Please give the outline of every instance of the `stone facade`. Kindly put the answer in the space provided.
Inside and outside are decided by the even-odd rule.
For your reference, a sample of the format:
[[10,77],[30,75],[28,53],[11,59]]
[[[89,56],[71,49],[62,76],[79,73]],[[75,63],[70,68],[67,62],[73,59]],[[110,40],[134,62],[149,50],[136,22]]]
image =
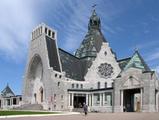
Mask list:
[[101,26],[100,19],[94,10],[90,18],[88,26],[88,31],[83,41],[80,46],[77,50],[75,56],[63,50],[58,48],[57,41],[57,31],[44,24],[41,24],[34,29],[31,36],[28,59],[27,61],[24,81],[23,96],[23,103],[27,105],[28,104],[41,104],[45,110],[61,110],[74,111],[82,109],[84,103],[88,104],[89,111],[110,112],[121,112],[126,111],[130,112],[135,111],[150,112],[154,112],[158,111],[159,107],[159,85],[157,74],[153,71],[151,71],[140,55],[138,51],[135,51],[134,55],[130,58],[123,59],[121,60],[117,60],[116,55],[109,46],[109,44],[104,37],[101,31]]
[[114,83],[115,87],[114,86],[115,96],[116,99],[114,100],[115,102],[115,112],[123,112],[124,108],[123,108],[126,104],[124,106],[124,96],[123,96],[125,91],[128,90],[133,90],[131,91],[139,89],[138,90],[137,92],[140,94],[141,99],[140,106],[140,111],[145,112],[154,112],[158,111],[158,91],[158,79],[155,72],[150,71],[146,72],[144,72],[138,69],[134,68],[131,68],[121,74],[121,76],[117,78],[116,79]]

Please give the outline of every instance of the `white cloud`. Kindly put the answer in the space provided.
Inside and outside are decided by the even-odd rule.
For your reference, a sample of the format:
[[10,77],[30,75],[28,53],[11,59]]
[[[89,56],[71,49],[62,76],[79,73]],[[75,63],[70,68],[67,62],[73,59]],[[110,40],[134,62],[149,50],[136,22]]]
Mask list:
[[[36,3],[31,0],[1,0],[0,9],[0,18],[1,16],[0,23],[0,55],[4,55],[14,59],[15,60],[19,59],[23,59],[26,54],[28,43],[30,39],[30,34],[32,30],[32,28],[36,25],[38,21],[41,22],[47,21],[48,23],[45,24],[49,24],[50,21],[53,26],[57,26],[58,30],[58,35],[62,35],[64,37],[63,38],[59,40],[62,41],[61,47],[68,51],[72,52],[76,50],[83,39],[87,31],[87,28],[89,17],[91,13],[91,7],[94,3],[98,3],[97,10],[97,14],[101,17],[103,21],[109,21],[109,24],[113,18],[114,17],[119,16],[119,14],[125,9],[116,9],[116,7],[121,8],[119,4],[115,5],[110,1],[104,2],[106,1],[100,0],[98,1],[96,0],[81,2],[81,0],[74,1],[70,0],[65,1],[65,0],[61,1],[57,0],[52,1],[50,0],[40,1],[40,0]],[[116,32],[111,26],[107,26],[102,23],[102,28],[106,30],[105,32],[116,33]],[[43,16],[45,16],[44,21],[40,21]],[[100,8],[98,11],[98,7]],[[105,11],[110,11],[108,12]]]
[[[64,1],[59,4],[58,5],[59,8],[57,14],[66,13],[67,15],[65,19],[67,20],[63,21],[65,20],[60,20],[59,24],[62,26],[63,30],[63,32],[62,30],[64,36],[63,43],[65,43],[60,46],[61,47],[68,51],[73,52],[77,49],[84,37],[87,31],[87,27],[89,18],[90,17],[92,8],[90,7],[95,3],[97,3],[97,11],[96,9],[98,16],[100,16],[103,22],[104,20],[109,21],[108,25],[113,19],[113,18],[119,15],[119,13],[123,12],[123,8],[122,10],[120,9],[117,10],[115,6],[109,1],[106,2],[102,0],[97,1],[97,0],[81,2],[80,0],[75,1],[69,0],[68,1]],[[116,34],[116,30],[111,27],[113,26],[103,25],[106,23],[102,22],[102,30],[103,28],[104,32],[108,32],[112,34]],[[63,18],[61,15],[60,18]],[[98,11],[98,7],[100,8]],[[56,19],[58,19],[57,16]],[[110,12],[105,12],[108,11]]]
[[159,61],[159,51],[157,52],[156,52],[148,56],[146,60],[149,61],[155,60],[158,59]]
[[103,28],[103,30],[112,34],[116,34],[117,32],[112,28],[107,25],[106,24]]
[[22,60],[26,53],[26,49],[30,38],[30,33],[35,22],[35,18],[32,11],[31,4],[29,1],[15,0],[1,0],[0,9],[0,15],[1,19],[0,20],[0,53],[9,58],[11,58],[17,61]]

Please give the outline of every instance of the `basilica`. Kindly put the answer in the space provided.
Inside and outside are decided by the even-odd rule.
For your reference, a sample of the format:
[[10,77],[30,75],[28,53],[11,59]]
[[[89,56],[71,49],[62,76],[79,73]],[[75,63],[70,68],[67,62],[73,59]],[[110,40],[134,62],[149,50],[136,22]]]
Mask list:
[[88,110],[91,112],[157,112],[159,109],[159,83],[157,75],[155,71],[151,70],[144,60],[137,49],[130,57],[122,59],[118,59],[115,53],[111,48],[107,39],[103,36],[100,18],[97,14],[95,10],[93,10],[88,23],[88,30],[84,38],[79,47],[76,51],[75,54],[71,54],[64,50],[58,47],[57,42],[57,31],[43,23],[37,26],[32,32],[25,72],[23,92],[22,99],[24,105],[40,105],[44,110],[61,111],[76,111],[81,110],[85,102],[88,106]]

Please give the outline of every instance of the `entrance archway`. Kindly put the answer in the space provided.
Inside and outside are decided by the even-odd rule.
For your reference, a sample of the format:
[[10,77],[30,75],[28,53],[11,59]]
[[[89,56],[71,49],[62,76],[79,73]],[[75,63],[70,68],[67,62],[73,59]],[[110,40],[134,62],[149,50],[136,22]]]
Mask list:
[[142,100],[141,96],[142,98],[141,93],[141,89],[137,88],[138,89],[128,89],[123,91],[123,111],[128,112],[137,112],[141,111],[141,107],[142,101],[140,100]]
[[40,56],[36,54],[32,59],[30,62],[29,72],[28,73],[28,77],[30,80],[31,87],[30,91],[31,97],[32,98],[31,101],[32,104],[41,104],[43,102],[44,98],[43,82],[43,66],[42,61]]
[[83,108],[83,104],[86,103],[86,95],[82,94],[75,94],[74,97],[74,103],[73,101],[74,105],[73,103],[74,107],[75,108]]
[[40,91],[40,99],[41,101],[39,102],[43,102],[43,88],[41,86]]
[[34,93],[34,98],[35,104],[37,101],[37,95],[38,94]]

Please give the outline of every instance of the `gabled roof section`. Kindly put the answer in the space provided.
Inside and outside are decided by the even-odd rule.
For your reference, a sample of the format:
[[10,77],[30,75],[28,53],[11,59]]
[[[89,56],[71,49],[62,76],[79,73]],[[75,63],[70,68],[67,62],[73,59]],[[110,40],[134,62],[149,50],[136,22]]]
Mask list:
[[150,71],[150,69],[142,57],[137,50],[135,52],[127,64],[124,68],[124,70],[126,70],[131,67],[141,69],[144,71]]
[[131,57],[130,57],[128,58],[121,59],[116,62],[118,62],[121,69],[122,71],[128,63],[130,61]]
[[1,93],[2,96],[5,97],[15,96],[14,92],[12,91],[8,84],[7,85]]

